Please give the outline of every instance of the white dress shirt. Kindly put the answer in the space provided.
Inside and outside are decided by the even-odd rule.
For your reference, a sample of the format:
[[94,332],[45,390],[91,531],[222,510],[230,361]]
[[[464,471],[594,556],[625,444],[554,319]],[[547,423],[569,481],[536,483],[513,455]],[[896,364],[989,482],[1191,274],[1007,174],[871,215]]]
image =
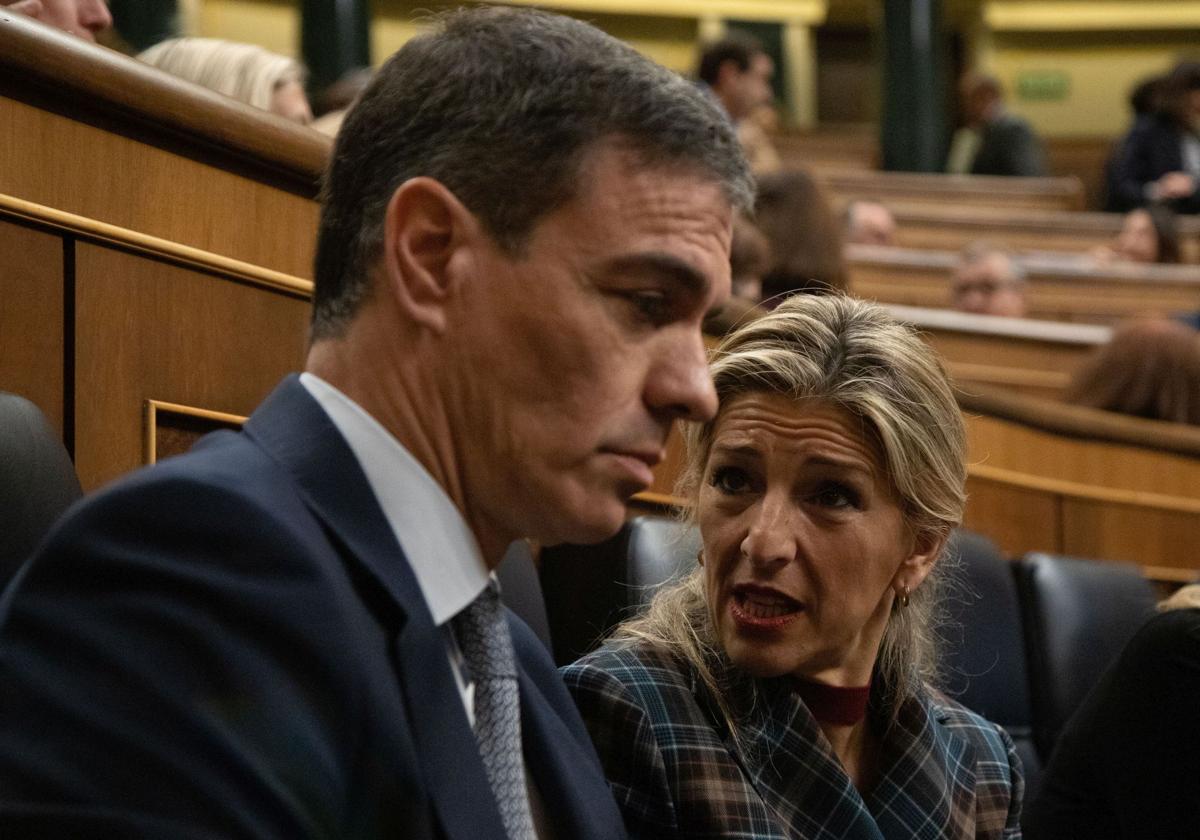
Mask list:
[[474,725],[473,686],[464,679],[462,655],[447,622],[475,599],[489,582],[489,573],[477,541],[457,507],[424,467],[380,423],[346,395],[314,374],[302,373],[299,380],[327,414],[350,446],[413,572],[434,621],[444,634],[448,655],[469,721]]

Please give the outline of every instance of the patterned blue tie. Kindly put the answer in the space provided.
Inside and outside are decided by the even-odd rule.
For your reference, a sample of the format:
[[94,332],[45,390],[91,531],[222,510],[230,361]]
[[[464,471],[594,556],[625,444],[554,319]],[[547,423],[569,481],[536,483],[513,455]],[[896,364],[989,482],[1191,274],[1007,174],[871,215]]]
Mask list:
[[525,781],[520,724],[519,694],[515,658],[509,629],[502,610],[496,585],[493,580],[473,602],[452,619],[454,631],[474,683],[474,728],[486,774],[499,807],[505,831],[510,840],[536,840]]

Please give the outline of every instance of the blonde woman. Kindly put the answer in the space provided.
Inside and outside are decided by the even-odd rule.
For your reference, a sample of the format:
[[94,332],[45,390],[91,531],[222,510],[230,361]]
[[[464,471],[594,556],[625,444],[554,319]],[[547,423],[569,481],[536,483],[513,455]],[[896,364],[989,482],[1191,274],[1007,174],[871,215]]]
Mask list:
[[566,680],[585,718],[632,836],[643,838],[1016,838],[1024,778],[1008,734],[935,690],[934,620],[947,537],[961,518],[965,501],[965,431],[943,367],[927,345],[874,304],[839,296],[797,296],[725,338],[710,365],[721,406],[715,419],[687,430],[688,465],[682,484],[704,544],[695,573],[655,595],[647,614],[623,625],[601,649],[563,670]]
[[235,99],[253,107],[269,111],[301,124],[312,123],[312,114],[303,86],[305,72],[302,66],[291,58],[272,53],[256,45],[206,38],[176,38],[161,42],[140,54],[138,59],[166,72]]
[[1162,840],[1196,836],[1200,828],[1200,584],[1185,587],[1159,606],[1162,614],[1150,620],[1131,641],[1065,727],[1046,770],[1039,795],[1031,805],[1026,822],[1027,837],[1066,840],[1103,837],[1115,840]]

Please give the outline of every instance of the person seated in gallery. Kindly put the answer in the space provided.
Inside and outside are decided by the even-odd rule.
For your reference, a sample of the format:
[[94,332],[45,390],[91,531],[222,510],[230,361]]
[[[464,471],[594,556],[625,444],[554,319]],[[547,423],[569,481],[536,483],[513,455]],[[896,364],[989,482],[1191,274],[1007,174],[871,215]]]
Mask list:
[[1045,175],[1045,157],[1040,141],[1027,121],[1009,112],[1005,107],[1003,87],[995,77],[979,74],[969,74],[961,80],[959,88],[963,125],[953,138],[947,164],[947,172],[963,174],[1035,177]]
[[794,293],[828,293],[846,290],[848,273],[843,252],[841,223],[825,191],[808,173],[800,170],[790,170],[760,177],[754,215],[755,224],[768,240],[771,258],[762,283],[762,305],[769,309]]
[[1200,426],[1200,332],[1181,321],[1162,318],[1151,318],[1130,323],[1118,329],[1107,345],[1101,348],[1076,373],[1064,397],[1066,402],[1142,418]]
[[294,122],[306,125],[312,122],[312,113],[304,90],[305,70],[299,63],[288,57],[272,53],[256,45],[208,38],[185,37],[165,40],[139,54],[139,60],[173,75],[223,94],[250,106],[271,112]]
[[1008,317],[1023,317],[1026,312],[1026,282],[1024,269],[1014,255],[1004,248],[987,242],[976,242],[967,246],[961,253],[959,263],[954,272],[951,285],[951,301],[954,309],[969,313]]
[[856,200],[848,203],[845,209],[845,241],[849,244],[861,244],[890,246],[895,245],[896,222],[890,210],[880,202],[865,200]]
[[686,428],[687,462],[683,482],[703,544],[693,572],[656,593],[646,613],[622,624],[601,648],[563,669],[633,838],[854,838],[1017,837],[1024,778],[1012,741],[1002,729],[945,697],[936,687],[935,619],[950,559],[943,557],[947,538],[962,516],[965,500],[966,430],[943,365],[925,342],[875,304],[839,295],[797,295],[725,338],[710,364],[720,403],[715,419]]
[[1126,209],[1157,202],[1166,203],[1177,213],[1200,213],[1200,90],[1200,62],[1186,61],[1176,65],[1162,85],[1161,106],[1157,114],[1138,122],[1130,133],[1113,162],[1109,203]]
[[1164,206],[1158,204],[1132,210],[1125,215],[1121,230],[1111,245],[1096,249],[1092,253],[1093,259],[1100,264],[1175,264],[1181,262],[1181,248],[1176,214]]

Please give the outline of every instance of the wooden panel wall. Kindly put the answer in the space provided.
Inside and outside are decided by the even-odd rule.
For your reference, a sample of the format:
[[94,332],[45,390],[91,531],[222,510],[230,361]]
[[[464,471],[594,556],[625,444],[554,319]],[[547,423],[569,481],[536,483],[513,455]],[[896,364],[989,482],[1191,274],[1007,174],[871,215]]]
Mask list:
[[80,244],[76,256],[76,467],[87,490],[143,463],[143,412],[146,399],[153,399],[248,416],[283,375],[302,366],[309,308],[306,298],[96,245]]
[[313,200],[221,168],[8,98],[0,97],[0,193],[304,278],[310,278],[317,207]]
[[0,388],[24,396],[40,408],[52,426],[62,433],[64,416],[64,359],[63,302],[64,286],[63,241],[61,237],[0,219]]

